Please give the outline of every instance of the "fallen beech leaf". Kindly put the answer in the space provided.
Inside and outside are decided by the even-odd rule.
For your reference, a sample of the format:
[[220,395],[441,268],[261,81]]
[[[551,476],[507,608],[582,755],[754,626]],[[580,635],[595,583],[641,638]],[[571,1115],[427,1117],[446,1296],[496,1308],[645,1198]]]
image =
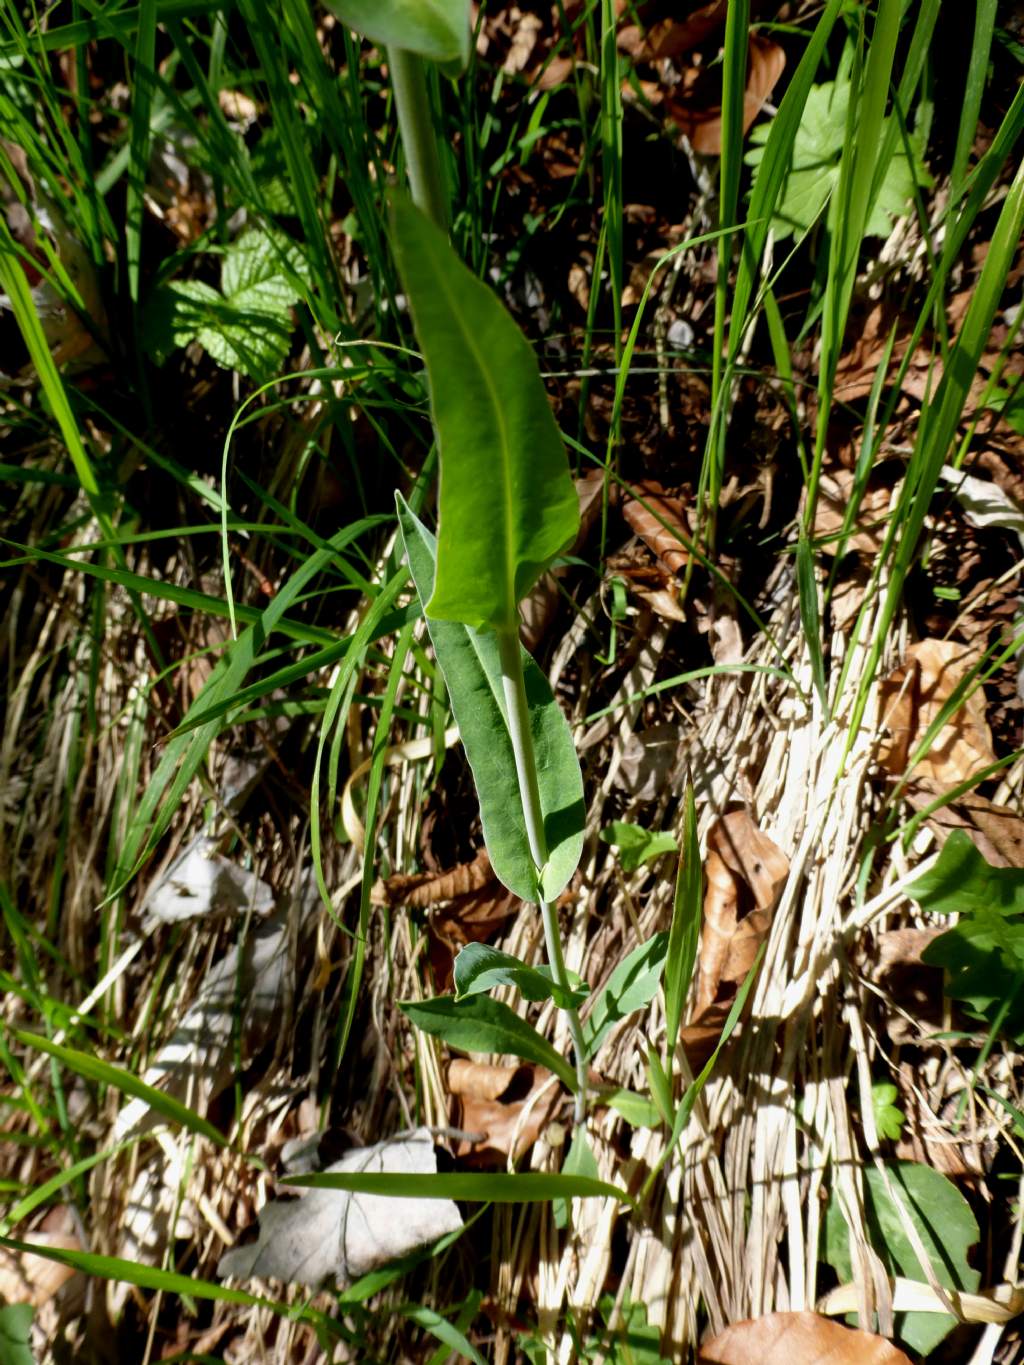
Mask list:
[[680,499],[666,494],[660,484],[647,480],[636,485],[623,503],[623,516],[627,523],[671,573],[677,573],[689,562],[690,554],[679,538],[688,543],[692,536],[684,502]]
[[727,0],[712,0],[712,3],[701,6],[681,20],[667,19],[652,26],[641,43],[635,44],[634,53],[640,60],[660,60],[681,55],[694,49],[722,27],[726,19]]
[[402,906],[423,908],[482,890],[496,881],[486,849],[481,849],[472,861],[438,873],[397,874],[375,885],[371,899],[374,904],[392,907]]
[[[706,106],[696,98],[686,98],[686,79],[666,95],[665,108],[669,116],[690,142],[695,152],[705,155],[719,155],[721,151],[722,118],[720,106]],[[786,62],[784,50],[774,41],[752,34],[749,38],[747,80],[744,95],[743,120],[744,135],[749,130],[782,74]],[[675,90],[683,89],[682,97],[674,98]]]
[[701,1346],[698,1365],[911,1365],[909,1358],[888,1340],[867,1332],[843,1326],[813,1312],[784,1312],[734,1324]]
[[[925,639],[909,647],[903,664],[880,684],[880,716],[889,736],[879,743],[878,762],[896,777],[905,774],[910,757],[936,717],[969,672],[976,655],[960,642]],[[934,783],[943,791],[966,780],[996,761],[986,715],[984,692],[979,688],[951,715],[914,771],[916,777]]]
[[[216,1271],[221,1278],[272,1278],[318,1288],[326,1282],[347,1282],[462,1227],[462,1218],[454,1201],[359,1194],[327,1188],[310,1188],[295,1198],[273,1199],[260,1211],[258,1241],[224,1252]],[[347,1152],[342,1159],[325,1168],[329,1171],[437,1174],[437,1159],[433,1139],[428,1129],[418,1129],[401,1139]]]
[[[821,546],[825,553],[835,556],[839,551],[838,534],[843,527],[854,481],[853,471],[840,468],[821,476],[814,520],[814,535],[826,542]],[[870,555],[876,555],[881,548],[885,536],[891,498],[890,489],[882,485],[867,488],[859,508],[857,518],[845,543],[844,553],[854,550]]]
[[449,1065],[448,1081],[453,1100],[451,1123],[468,1134],[482,1135],[479,1140],[461,1139],[456,1143],[455,1155],[475,1167],[505,1166],[509,1154],[517,1161],[527,1152],[550,1121],[561,1098],[559,1087],[551,1084],[551,1073],[544,1067],[531,1064],[516,1066],[494,1066],[457,1059]]
[[[699,976],[696,1004],[698,1023],[702,1012],[717,1000],[722,986],[738,986],[745,978],[770,928],[772,913],[789,870],[789,860],[775,844],[755,826],[746,808],[719,818],[709,830],[705,877],[704,919],[699,956]],[[755,907],[744,915],[742,902],[752,899]]]
[[[1010,808],[999,805],[971,791],[934,811],[925,822],[937,835],[941,844],[953,829],[964,829],[987,862],[994,866],[1024,868],[1024,817]],[[940,795],[940,790],[928,782],[920,781],[909,783],[903,794],[916,811],[926,808]]]

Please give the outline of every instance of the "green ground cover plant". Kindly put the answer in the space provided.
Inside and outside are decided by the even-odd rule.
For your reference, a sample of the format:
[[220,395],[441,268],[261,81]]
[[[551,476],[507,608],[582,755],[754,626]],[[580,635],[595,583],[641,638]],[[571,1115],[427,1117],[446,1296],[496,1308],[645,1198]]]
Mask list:
[[[154,0],[127,6],[65,2],[44,15],[14,2],[0,6],[0,401],[5,685],[0,754],[1,985],[0,1360],[710,1360],[726,1327],[795,1309],[894,1338],[901,1359],[967,1360],[992,1322],[990,1359],[1015,1359],[1021,1112],[1019,622],[1021,130],[1019,34],[994,1],[701,7],[423,0]],[[966,654],[937,685],[907,646],[935,639]],[[329,1269],[303,1280],[304,1235]],[[371,1254],[349,1244],[354,1224],[370,1228]]]

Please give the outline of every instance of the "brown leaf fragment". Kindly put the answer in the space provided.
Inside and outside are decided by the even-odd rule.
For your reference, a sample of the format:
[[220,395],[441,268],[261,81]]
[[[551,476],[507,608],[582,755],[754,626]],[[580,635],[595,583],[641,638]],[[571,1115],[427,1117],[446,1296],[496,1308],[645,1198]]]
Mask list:
[[456,1142],[455,1155],[476,1167],[504,1166],[509,1155],[518,1160],[526,1153],[552,1118],[561,1096],[559,1087],[551,1084],[551,1073],[541,1066],[526,1064],[514,1067],[479,1064],[459,1059],[450,1064],[448,1078],[452,1099],[452,1124],[468,1135]]
[[[699,82],[688,82],[685,76],[683,81],[666,95],[665,108],[672,120],[690,142],[695,152],[705,155],[721,155],[722,120],[720,104],[705,104],[706,96],[696,93],[700,88]],[[777,43],[757,35],[751,35],[749,40],[747,78],[744,94],[743,129],[744,135],[754,122],[782,74],[785,64],[785,53]],[[690,98],[686,98],[688,84],[693,92]],[[676,99],[674,91],[682,91],[682,97]]]
[[474,1062],[463,1058],[456,1058],[449,1062],[447,1076],[449,1090],[452,1095],[487,1101],[497,1100],[508,1091],[514,1079],[527,1068],[523,1066],[498,1065]]
[[[942,844],[953,829],[965,830],[987,862],[994,866],[1024,868],[1024,818],[1017,811],[999,805],[972,791],[935,810],[925,822],[936,834]],[[916,811],[931,805],[941,791],[927,781],[909,783],[903,794]]]
[[486,849],[481,849],[472,861],[438,873],[398,874],[377,883],[373,889],[372,902],[377,905],[423,908],[481,890],[496,880]]
[[[634,44],[634,53],[640,60],[659,60],[676,57],[690,51],[699,46],[721,28],[725,21],[728,0],[712,0],[712,3],[701,6],[681,20],[675,19],[665,19],[650,28],[642,42]],[[623,36],[628,30],[621,31],[618,45],[623,46]]]
[[[880,718],[889,735],[878,744],[878,763],[896,777],[905,774],[910,757],[956,689],[967,676],[976,658],[975,652],[957,641],[926,639],[909,646],[903,663],[880,684]],[[939,730],[929,750],[914,770],[916,777],[934,784],[938,790],[945,790],[967,780],[996,761],[987,719],[984,692],[979,688],[967,698]]]
[[[829,473],[823,473],[820,481],[818,500],[815,508],[814,529],[815,537],[825,541],[821,548],[828,554],[835,555],[839,553],[838,536],[844,524],[854,481],[854,473],[850,470],[839,468]],[[843,547],[843,553],[855,550],[874,557],[880,550],[885,536],[891,498],[890,489],[881,485],[867,488],[862,500],[850,534]]]
[[783,1312],[733,1324],[700,1347],[699,1365],[911,1365],[910,1359],[891,1342],[874,1334],[844,1326],[812,1312]]
[[645,481],[633,486],[623,504],[623,516],[629,526],[671,573],[677,573],[686,566],[690,557],[686,546],[692,535],[685,505],[682,499],[666,494],[659,482]]
[[[76,1272],[72,1267],[33,1253],[16,1253],[0,1248],[0,1299],[9,1304],[26,1303],[38,1308],[49,1301]],[[75,1234],[39,1232],[25,1235],[21,1240],[45,1250],[51,1248],[60,1250],[81,1251],[81,1243]]]
[[696,1001],[697,1016],[718,1000],[722,987],[737,987],[746,977],[769,930],[774,908],[789,870],[789,861],[776,844],[756,827],[746,808],[721,817],[709,830],[705,877],[704,919],[699,957],[699,977]]

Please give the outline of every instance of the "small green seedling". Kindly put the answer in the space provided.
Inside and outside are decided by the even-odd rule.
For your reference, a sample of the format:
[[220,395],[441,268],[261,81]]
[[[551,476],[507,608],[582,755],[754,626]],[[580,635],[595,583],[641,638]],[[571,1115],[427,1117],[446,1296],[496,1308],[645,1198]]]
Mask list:
[[648,831],[641,826],[622,821],[614,821],[600,832],[600,839],[617,850],[622,871],[633,871],[645,863],[665,853],[677,851],[678,845],[674,836],[666,832]]

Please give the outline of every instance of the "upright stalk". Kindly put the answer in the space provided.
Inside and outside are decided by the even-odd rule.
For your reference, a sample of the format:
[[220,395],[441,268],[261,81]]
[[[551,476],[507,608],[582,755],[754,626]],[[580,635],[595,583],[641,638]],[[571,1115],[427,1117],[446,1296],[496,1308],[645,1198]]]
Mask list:
[[427,88],[424,60],[418,55],[396,45],[388,48],[388,60],[407,172],[414,203],[442,230],[448,231],[448,208],[445,186]]
[[[529,847],[539,875],[549,859],[544,829],[535,756],[526,695],[520,643],[516,629],[498,629],[497,635],[508,726],[511,738]],[[549,964],[555,984],[566,993],[571,990],[565,963],[555,907],[538,896]],[[566,1006],[566,1012],[575,1054],[577,1089],[575,1099],[575,1122],[578,1127],[585,1121],[587,1079],[586,1054],[579,1014],[575,1006]]]

